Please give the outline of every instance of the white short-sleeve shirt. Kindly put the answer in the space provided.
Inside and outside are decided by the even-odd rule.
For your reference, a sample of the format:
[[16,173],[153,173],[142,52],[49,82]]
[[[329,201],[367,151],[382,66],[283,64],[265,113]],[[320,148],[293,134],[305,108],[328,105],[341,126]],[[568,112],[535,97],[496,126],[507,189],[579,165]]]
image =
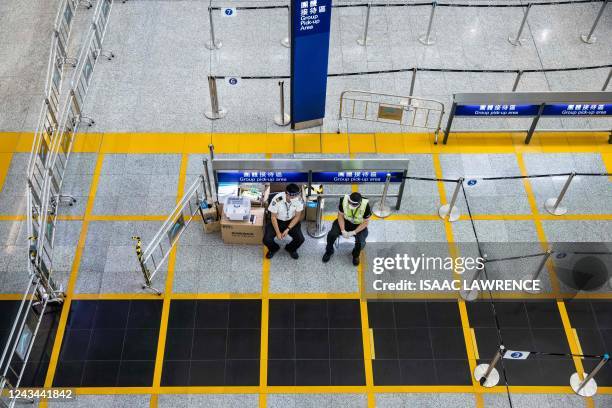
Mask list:
[[268,208],[271,213],[276,214],[278,220],[285,221],[289,221],[295,216],[296,212],[300,212],[304,210],[304,205],[301,199],[296,200],[292,202],[287,202],[285,192],[280,192],[273,198]]

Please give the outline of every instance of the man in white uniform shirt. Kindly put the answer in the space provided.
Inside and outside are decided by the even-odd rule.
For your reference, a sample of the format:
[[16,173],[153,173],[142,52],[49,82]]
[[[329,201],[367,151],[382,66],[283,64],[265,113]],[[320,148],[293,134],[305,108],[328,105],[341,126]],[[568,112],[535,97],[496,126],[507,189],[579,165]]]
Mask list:
[[282,192],[273,197],[268,208],[271,216],[270,222],[266,224],[263,242],[268,249],[266,256],[270,260],[281,247],[273,239],[283,240],[288,235],[293,239],[285,248],[293,259],[298,259],[299,257],[297,250],[303,243],[305,239],[301,230],[301,214],[304,209],[304,205],[300,197],[300,189],[296,184],[292,183],[287,185],[285,192]]

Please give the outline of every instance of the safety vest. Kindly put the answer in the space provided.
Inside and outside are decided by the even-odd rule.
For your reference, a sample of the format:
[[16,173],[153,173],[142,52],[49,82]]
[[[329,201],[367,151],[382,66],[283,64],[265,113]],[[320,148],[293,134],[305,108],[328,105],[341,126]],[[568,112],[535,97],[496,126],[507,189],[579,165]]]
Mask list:
[[359,224],[363,223],[364,219],[364,215],[368,204],[368,199],[362,199],[359,207],[352,209],[349,206],[349,198],[346,194],[343,199],[343,208],[344,218],[353,224]]

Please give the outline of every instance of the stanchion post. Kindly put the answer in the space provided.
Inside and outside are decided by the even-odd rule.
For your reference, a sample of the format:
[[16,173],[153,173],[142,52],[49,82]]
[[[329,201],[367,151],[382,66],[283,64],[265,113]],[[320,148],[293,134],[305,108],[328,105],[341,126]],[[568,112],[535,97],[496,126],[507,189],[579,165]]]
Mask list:
[[215,36],[214,25],[212,11],[213,11],[212,7],[209,7],[208,10],[209,15],[210,35],[210,39],[205,43],[205,47],[210,50],[220,49],[222,45],[221,41],[218,41]]
[[323,222],[323,214],[322,201],[323,199],[321,195],[318,194],[316,204],[315,222],[310,224],[308,228],[307,227],[307,232],[311,237],[316,238],[320,238],[324,236],[327,232],[327,228]]
[[386,204],[386,200],[391,179],[391,174],[387,173],[382,195],[379,201],[373,205],[372,213],[376,216],[380,218],[384,218],[388,217],[391,213],[391,208]]
[[609,360],[609,354],[604,354],[601,360],[591,373],[589,373],[585,379],[581,381],[579,373],[574,373],[570,378],[570,385],[574,392],[579,395],[585,397],[590,397],[594,396],[597,392],[597,384],[594,377]]
[[610,68],[607,78],[605,81],[601,90],[605,92],[609,84],[612,77],[612,68]]
[[[447,144],[453,120],[455,115],[457,104],[456,102],[453,102],[449,116],[447,121],[447,125],[444,133],[443,144]],[[437,140],[436,143],[434,144],[437,144]]]
[[291,39],[290,41],[291,35],[291,18],[292,16],[291,11],[291,7],[289,6],[287,7],[288,13],[288,26],[287,37],[283,38],[280,42],[283,47],[290,48],[291,46]]
[[496,365],[502,357],[505,351],[505,347],[501,344],[493,359],[490,364],[481,364],[476,367],[474,371],[474,378],[479,381],[480,385],[484,387],[489,388],[493,387],[499,383],[500,377],[499,373],[495,367]]
[[604,0],[604,1],[590,30],[588,34],[582,34],[581,36],[581,40],[585,43],[590,44],[594,44],[592,43],[596,42],[596,37],[592,36],[602,15],[608,3],[608,0]]
[[211,110],[205,112],[205,116],[209,119],[214,120],[219,119],[225,117],[227,112],[223,107],[219,106],[217,89],[216,82],[216,78],[212,76],[208,76],[208,82],[210,95],[211,105]]
[[284,90],[284,81],[278,81],[280,97],[280,113],[277,115],[275,115],[274,122],[279,126],[287,126],[290,122],[290,115],[285,113]]
[[420,36],[418,40],[424,45],[428,45],[427,46],[435,44],[435,39],[431,38],[431,32],[433,24],[437,3],[438,2],[434,1],[432,3],[432,7],[429,20],[427,31],[425,34]]
[[[543,255],[543,256],[534,274],[532,275],[528,275],[524,276],[522,280],[524,281],[526,280],[530,280],[534,281],[538,279],[541,273],[544,269],[548,260],[552,254],[552,250],[548,249]],[[532,294],[536,294],[540,293],[540,290],[530,290],[524,289],[525,292]]]
[[512,88],[512,92],[514,92],[517,90],[520,80],[522,76],[523,72],[524,71],[521,70],[517,71],[517,75],[516,77]]
[[[416,80],[417,72],[418,69],[415,66],[412,70],[412,74],[410,86],[409,95],[411,97],[413,96],[414,89]],[[412,100],[412,98],[410,98],[408,100],[408,104],[410,107]]]
[[441,206],[438,211],[440,218],[453,222],[458,220],[460,216],[460,212],[456,205],[456,201],[458,197],[459,192],[462,186],[464,179],[465,178],[461,177],[456,181],[456,186],[451,199],[450,203]]
[[371,4],[369,3],[368,2],[367,6],[365,22],[363,36],[357,39],[357,43],[362,46],[366,46],[368,41],[368,34],[370,15],[371,8]]
[[527,134],[524,144],[529,144],[532,138],[540,118],[541,118],[545,105],[546,104],[542,103],[539,108],[537,115],[532,122]]
[[476,288],[471,288],[474,281],[479,278],[483,271],[484,271],[485,265],[487,261],[487,255],[483,253],[483,263],[482,267],[477,268],[473,275],[466,286],[462,282],[462,286],[459,292],[460,297],[466,301],[472,302],[478,298],[479,290]]
[[533,4],[529,3],[523,16],[516,38],[514,38],[511,36],[508,37],[508,41],[514,46],[518,46],[522,45],[521,42],[522,41],[521,36],[528,17],[528,15],[532,5]]
[[566,207],[559,206],[561,203],[570,185],[570,184],[576,173],[572,172],[568,177],[558,197],[556,198],[551,198],[546,200],[544,206],[545,208],[550,214],[559,216],[564,214],[568,211]]

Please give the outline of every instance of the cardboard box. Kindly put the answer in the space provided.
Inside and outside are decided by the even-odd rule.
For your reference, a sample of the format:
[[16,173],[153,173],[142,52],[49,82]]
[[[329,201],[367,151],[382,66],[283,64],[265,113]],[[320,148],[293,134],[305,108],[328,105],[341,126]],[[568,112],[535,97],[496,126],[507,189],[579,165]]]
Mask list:
[[205,233],[210,233],[220,231],[220,222],[219,213],[216,204],[212,203],[211,207],[206,209],[202,208],[201,213],[203,221],[203,226]]
[[262,243],[264,231],[264,208],[259,207],[257,208],[251,208],[251,213],[249,221],[230,221],[223,213],[221,220],[221,233],[223,242],[230,244],[241,244],[258,245]]

